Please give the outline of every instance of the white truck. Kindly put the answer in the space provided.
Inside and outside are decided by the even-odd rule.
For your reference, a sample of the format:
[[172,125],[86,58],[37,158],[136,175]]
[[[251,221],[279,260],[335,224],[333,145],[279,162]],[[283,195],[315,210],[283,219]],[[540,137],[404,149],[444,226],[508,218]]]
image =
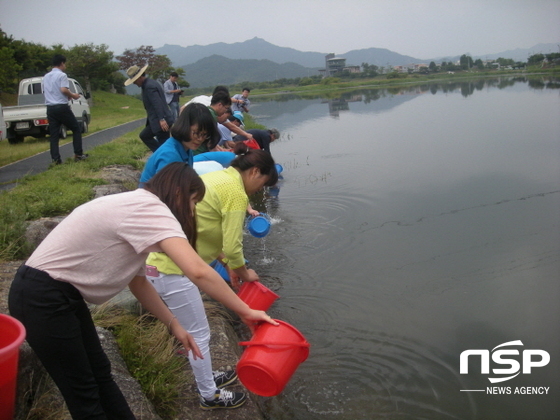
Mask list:
[[[18,100],[18,106],[4,107],[4,117],[6,128],[7,136],[9,143],[14,144],[23,142],[26,136],[32,136],[38,138],[46,136],[49,132],[47,114],[42,82],[44,77],[35,77],[21,80],[19,85]],[[88,102],[89,94],[86,94],[78,82],[74,79],[69,78],[69,88],[71,92],[80,94],[80,98],[75,100],[73,99],[68,102],[79,123],[83,133],[88,132],[88,126],[91,120],[90,108]],[[66,138],[67,134],[66,127],[61,126],[61,137]]]

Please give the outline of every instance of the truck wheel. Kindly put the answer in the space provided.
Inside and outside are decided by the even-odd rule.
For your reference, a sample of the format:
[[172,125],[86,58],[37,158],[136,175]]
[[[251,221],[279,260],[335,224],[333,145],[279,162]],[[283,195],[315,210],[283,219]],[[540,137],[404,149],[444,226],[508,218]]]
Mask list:
[[86,117],[85,116],[82,120],[81,129],[82,127],[82,133],[87,133],[88,131],[88,122]]
[[17,135],[13,138],[9,138],[8,140],[10,144],[16,144],[24,142],[25,136],[21,135]]
[[62,139],[66,139],[67,137],[67,130],[65,126],[63,125],[61,125],[60,132],[60,138]]

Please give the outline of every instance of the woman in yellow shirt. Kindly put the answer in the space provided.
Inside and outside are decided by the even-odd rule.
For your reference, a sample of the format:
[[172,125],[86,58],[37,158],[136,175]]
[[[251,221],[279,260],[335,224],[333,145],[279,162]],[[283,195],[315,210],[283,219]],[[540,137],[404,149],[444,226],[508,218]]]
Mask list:
[[278,325],[266,313],[250,309],[231,289],[212,268],[199,257],[194,249],[196,237],[195,203],[204,197],[205,186],[193,169],[183,163],[175,162],[166,166],[142,188],[134,191],[102,197],[79,206],[47,236],[18,271],[11,285],[8,302],[11,315],[21,321],[26,328],[26,339],[60,390],[74,419],[131,419],[135,418],[111,374],[110,363],[101,346],[87,303],[102,304],[127,287],[144,307],[164,323],[190,354],[197,358],[202,356],[194,340],[162,301],[145,276],[145,261],[150,251],[164,252],[206,293],[236,313],[251,327],[258,321],[266,321]]
[[[267,186],[275,185],[278,179],[274,161],[268,152],[251,149],[241,143],[235,149],[237,156],[226,169],[208,173],[201,176],[206,188],[205,198],[196,205],[197,223],[197,252],[207,264],[220,257],[242,281],[254,281],[260,279],[255,271],[246,267],[242,246],[244,221],[249,201],[248,196]],[[218,388],[232,383],[237,377],[235,372],[218,373],[213,372],[209,349],[210,331],[201,296],[197,287],[165,253],[152,253],[147,261],[148,266],[147,270],[148,278],[180,323],[194,338],[204,358],[194,359],[189,351],[189,359],[201,397],[200,405],[203,409],[226,408],[237,408],[245,399],[245,393],[232,393]]]

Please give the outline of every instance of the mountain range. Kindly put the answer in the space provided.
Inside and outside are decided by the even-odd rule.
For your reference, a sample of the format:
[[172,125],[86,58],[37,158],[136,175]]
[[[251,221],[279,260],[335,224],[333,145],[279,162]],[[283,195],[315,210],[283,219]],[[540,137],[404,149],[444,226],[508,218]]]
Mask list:
[[[260,38],[256,37],[249,40],[230,44],[216,43],[204,46],[197,45],[185,47],[167,44],[155,50],[155,54],[166,55],[171,61],[173,66],[183,68],[191,87],[205,87],[220,84],[230,85],[247,81],[257,82],[288,78],[304,77],[318,74],[318,69],[325,67],[325,52],[303,52],[292,48],[276,46]],[[360,65],[364,63],[381,67],[445,61],[457,61],[461,54],[456,56],[422,59],[400,54],[383,48],[368,48],[336,54],[337,57],[346,58],[347,65]],[[473,59],[484,59],[510,58],[516,61],[526,61],[529,55],[558,50],[558,44],[539,44],[527,49],[520,48],[483,56],[473,56]]]

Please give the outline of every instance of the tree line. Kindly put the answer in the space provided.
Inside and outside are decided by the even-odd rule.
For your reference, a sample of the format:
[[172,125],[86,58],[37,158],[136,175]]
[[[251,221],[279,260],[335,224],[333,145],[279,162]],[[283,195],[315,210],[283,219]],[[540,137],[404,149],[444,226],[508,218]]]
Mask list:
[[76,78],[85,88],[89,92],[96,90],[115,91],[119,93],[125,93],[124,82],[126,78],[120,70],[125,70],[134,65],[143,66],[148,64],[150,77],[164,83],[173,70],[179,74],[178,84],[182,87],[189,87],[188,82],[181,77],[185,74],[183,69],[172,67],[171,62],[167,56],[155,54],[155,49],[151,46],[142,46],[134,50],[125,50],[122,55],[115,57],[105,44],[96,45],[92,43],[75,45],[66,49],[62,44],[56,44],[48,47],[41,44],[18,40],[7,34],[0,27],[0,92],[16,93],[20,79],[41,76],[50,71],[52,58],[56,54],[66,55],[67,61],[67,74],[71,77]]

